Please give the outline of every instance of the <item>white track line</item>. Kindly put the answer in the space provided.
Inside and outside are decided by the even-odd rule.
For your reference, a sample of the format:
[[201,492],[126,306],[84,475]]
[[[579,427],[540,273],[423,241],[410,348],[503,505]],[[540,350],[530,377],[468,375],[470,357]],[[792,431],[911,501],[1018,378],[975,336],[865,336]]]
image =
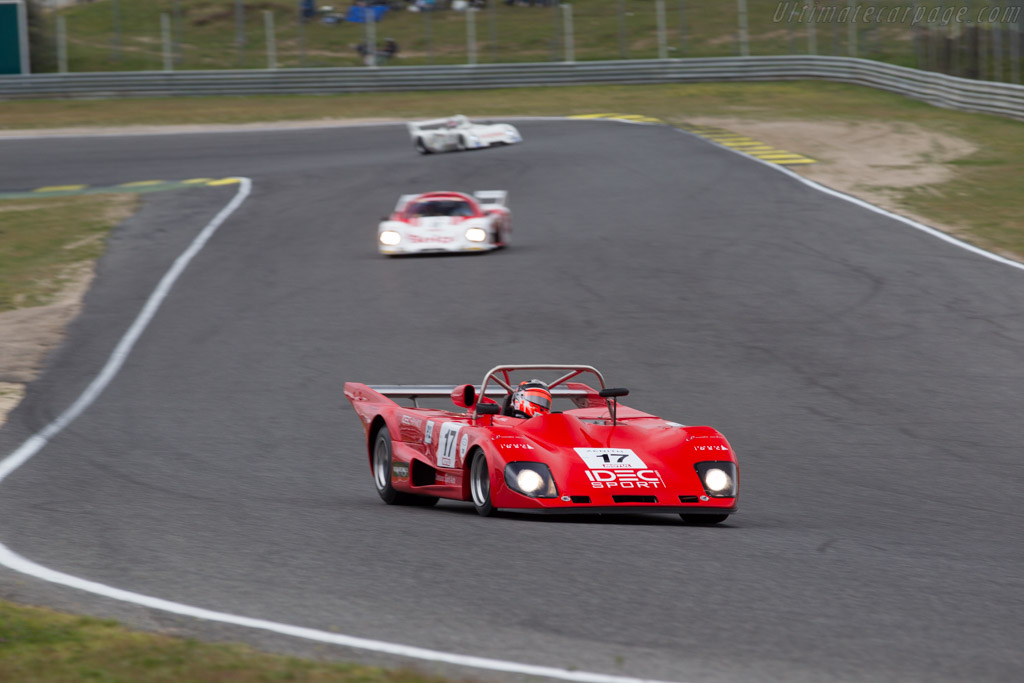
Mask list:
[[[209,610],[135,593],[52,570],[22,557],[0,543],[0,565],[35,578],[117,600],[194,618],[268,631],[298,638],[393,655],[482,669],[588,683],[668,683],[654,680],[562,669],[446,652],[351,636]],[[93,403],[114,378],[176,281],[189,263],[221,225],[249,196],[252,184],[250,178],[240,178],[239,190],[229,204],[220,211],[177,259],[159,283],[96,377],[73,404],[42,430],[31,437],[0,463],[0,483],[39,451]]]
[[[892,212],[858,198],[828,187],[805,177],[786,167],[748,155],[739,150],[715,142],[709,139],[688,131],[676,129],[678,132],[774,169],[791,177],[805,185],[824,193],[851,203],[907,225],[960,248],[994,261],[1024,271],[1024,264],[1004,257],[958,239],[942,231],[901,215]],[[614,119],[605,119],[631,123],[632,121]]]

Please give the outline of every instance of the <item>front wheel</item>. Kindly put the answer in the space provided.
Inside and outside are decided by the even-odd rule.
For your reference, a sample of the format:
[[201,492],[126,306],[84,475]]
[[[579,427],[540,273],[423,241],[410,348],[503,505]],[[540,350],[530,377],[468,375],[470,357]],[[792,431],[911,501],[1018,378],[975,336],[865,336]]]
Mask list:
[[[389,505],[409,505],[430,506],[437,503],[438,498],[433,496],[421,496],[398,491],[392,485],[393,466],[392,461],[392,444],[387,426],[383,426],[378,432],[374,444],[372,466],[375,487],[382,500]],[[406,476],[411,476],[408,472]]]
[[480,515],[485,517],[493,515],[496,511],[491,501],[491,492],[489,468],[486,457],[482,452],[478,452],[472,462],[470,470],[470,486],[472,499],[475,509]]
[[427,155],[431,153],[431,151],[422,138],[416,138],[415,145],[416,150],[421,154]]
[[693,525],[712,525],[720,523],[726,520],[730,516],[727,514],[696,514],[698,515],[680,513],[680,516],[685,523]]

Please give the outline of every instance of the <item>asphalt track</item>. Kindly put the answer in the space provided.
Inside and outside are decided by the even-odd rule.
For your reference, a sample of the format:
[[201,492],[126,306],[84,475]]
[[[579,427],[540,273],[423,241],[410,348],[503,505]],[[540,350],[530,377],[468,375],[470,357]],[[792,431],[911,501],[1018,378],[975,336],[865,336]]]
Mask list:
[[[0,543],[24,558],[75,577],[219,612],[442,651],[577,671],[673,681],[1014,681],[1024,673],[1024,527],[1019,506],[1024,479],[1024,271],[981,257],[671,128],[595,121],[522,121],[525,145],[495,151],[418,157],[398,126],[279,132],[0,141],[0,191],[52,185],[231,176],[251,177],[253,191],[188,264],[112,382],[82,415],[0,484]],[[612,384],[631,387],[630,405],[688,424],[712,424],[728,436],[741,461],[741,512],[717,528],[689,528],[673,517],[540,519],[532,517],[479,518],[466,503],[411,510],[384,506],[373,491],[358,421],[341,394],[342,382],[447,383],[478,381],[485,369],[503,362],[580,362],[598,365]],[[0,434],[0,455],[7,455],[63,412],[98,373],[166,270],[239,189],[228,186],[145,195],[143,210],[116,230],[82,314]],[[508,189],[515,222],[511,249],[481,256],[384,260],[372,247],[373,226],[402,193],[433,189]],[[276,650],[410,665],[413,661],[177,616],[107,600],[0,568],[0,593],[8,597],[122,618],[129,623],[203,637],[242,639]],[[508,674],[419,663],[421,668],[490,679]]]

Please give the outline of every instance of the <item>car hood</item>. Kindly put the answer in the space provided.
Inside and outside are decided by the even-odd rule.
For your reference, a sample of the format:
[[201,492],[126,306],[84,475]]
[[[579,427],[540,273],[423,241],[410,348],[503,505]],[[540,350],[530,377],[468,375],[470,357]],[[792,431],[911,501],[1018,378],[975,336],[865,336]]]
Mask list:
[[648,418],[620,420],[614,427],[604,422],[588,421],[571,414],[557,413],[521,421],[494,432],[493,441],[506,458],[510,452],[520,451],[531,455],[512,459],[550,458],[585,467],[587,457],[604,449],[617,452],[627,450],[636,454],[645,466],[656,464],[667,466],[677,465],[682,460],[695,462],[702,460],[733,460],[734,456],[727,440],[713,428],[705,426],[682,426],[652,417]]

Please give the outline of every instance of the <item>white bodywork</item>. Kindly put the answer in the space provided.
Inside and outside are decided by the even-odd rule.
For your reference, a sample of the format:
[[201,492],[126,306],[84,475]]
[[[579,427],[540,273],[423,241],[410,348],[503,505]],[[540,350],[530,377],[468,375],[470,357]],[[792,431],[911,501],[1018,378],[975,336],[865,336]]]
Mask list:
[[[511,228],[510,211],[506,205],[507,191],[478,191],[470,195],[452,192],[437,192],[401,195],[391,216],[379,223],[377,243],[379,252],[386,255],[399,255],[432,252],[458,252],[495,250],[507,245]],[[447,209],[463,199],[471,200],[466,205],[481,215],[432,215],[432,211],[424,211],[422,215],[408,216],[406,209],[429,206],[434,203]]]
[[517,129],[509,124],[489,124],[473,123],[465,116],[457,115],[451,117],[408,123],[408,130],[415,147],[421,154],[483,148],[498,145],[520,143],[522,139]]

